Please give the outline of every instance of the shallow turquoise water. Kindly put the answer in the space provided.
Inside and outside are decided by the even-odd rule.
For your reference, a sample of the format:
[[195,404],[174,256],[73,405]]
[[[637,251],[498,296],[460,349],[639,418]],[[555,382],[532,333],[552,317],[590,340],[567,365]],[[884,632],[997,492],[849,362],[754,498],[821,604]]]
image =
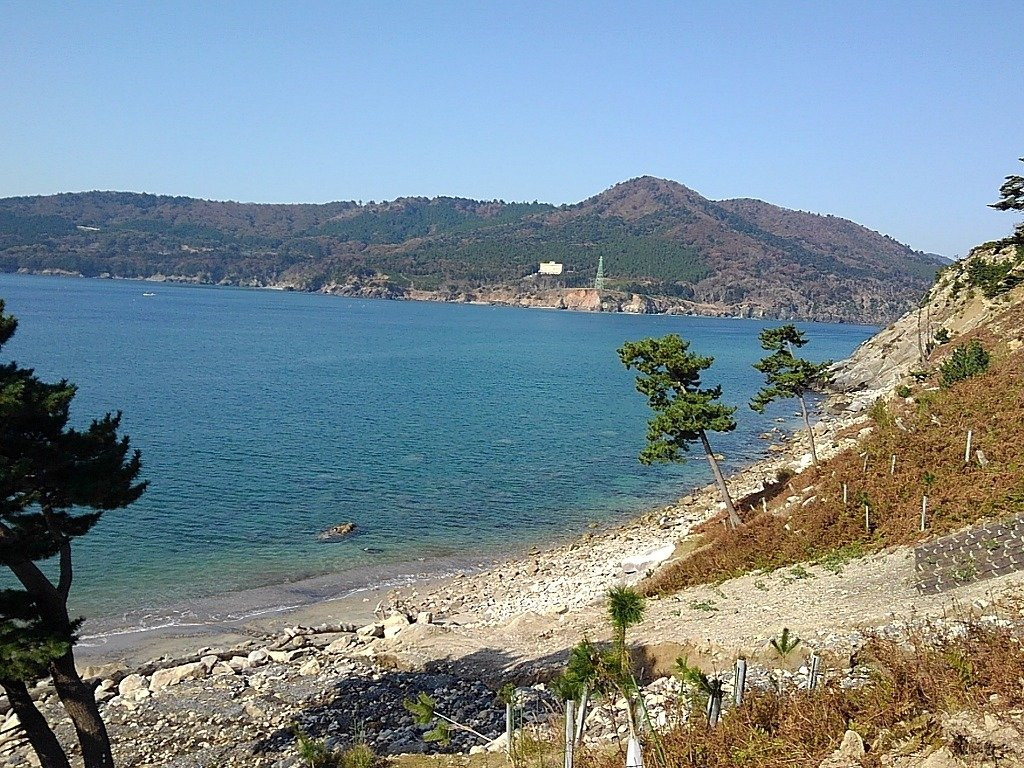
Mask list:
[[[706,462],[645,468],[636,461],[648,412],[615,352],[623,341],[675,331],[692,340],[694,350],[717,357],[707,380],[724,383],[726,401],[740,406],[738,431],[713,440],[734,467],[757,457],[765,445],[755,437],[776,417],[793,417],[793,404],[783,404],[759,417],[744,405],[757,387],[758,321],[660,316],[601,315],[443,304],[390,302],[240,289],[154,285],[130,282],[0,275],[0,295],[20,321],[19,331],[0,357],[35,367],[45,379],[68,378],[79,386],[73,417],[81,423],[108,410],[123,410],[123,426],[141,452],[150,489],[133,508],[107,513],[93,533],[77,543],[73,609],[91,616],[108,616],[306,576],[430,558],[486,556],[582,529],[591,521],[618,519],[709,482]],[[812,340],[806,354],[819,359],[844,357],[874,329],[861,326],[802,324]],[[342,521],[356,521],[359,535],[332,545],[317,541],[316,532]]]

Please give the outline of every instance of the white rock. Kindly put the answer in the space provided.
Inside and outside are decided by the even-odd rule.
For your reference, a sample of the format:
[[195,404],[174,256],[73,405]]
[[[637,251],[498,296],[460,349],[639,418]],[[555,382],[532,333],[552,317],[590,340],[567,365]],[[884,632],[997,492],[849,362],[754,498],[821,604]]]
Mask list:
[[118,687],[118,692],[121,696],[125,696],[139,689],[147,687],[148,683],[144,677],[138,674],[131,674],[122,679]]
[[270,659],[275,662],[280,663],[289,663],[299,656],[300,652],[296,650],[285,651],[271,650],[268,653]]
[[506,750],[508,742],[507,733],[503,733],[487,744],[485,746],[486,751],[491,752],[502,752]]
[[321,669],[319,662],[316,658],[311,658],[299,668],[298,673],[303,676],[314,676],[320,673]]
[[204,666],[208,673],[219,661],[219,657],[211,654],[212,655],[206,655],[201,658],[200,661]]
[[149,690],[156,691],[171,686],[176,685],[185,680],[202,678],[207,674],[206,668],[202,662],[194,662],[165,669],[157,670],[151,677]]
[[247,657],[243,656],[233,656],[227,663],[233,670],[240,672],[245,671],[251,668],[251,664]]
[[350,637],[343,637],[331,642],[324,650],[325,653],[330,654],[337,654],[342,653],[348,649],[351,643]]
[[247,659],[251,666],[259,666],[266,663],[269,659],[269,652],[265,649],[257,649],[248,654]]
[[356,630],[356,634],[358,637],[366,639],[371,638],[383,637],[384,628],[382,624],[371,624],[361,627]]
[[429,611],[422,611],[417,613],[416,620],[416,624],[433,624],[433,613]]
[[402,613],[390,615],[383,623],[383,636],[385,639],[394,637],[399,634],[402,630],[410,625],[408,618]]

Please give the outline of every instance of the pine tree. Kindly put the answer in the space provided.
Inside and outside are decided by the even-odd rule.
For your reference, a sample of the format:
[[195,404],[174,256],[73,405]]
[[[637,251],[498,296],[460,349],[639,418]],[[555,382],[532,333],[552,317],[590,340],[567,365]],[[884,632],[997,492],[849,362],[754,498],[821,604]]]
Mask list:
[[[43,766],[67,766],[67,759],[47,726],[30,699],[20,697],[22,687],[49,673],[56,691],[75,728],[85,768],[110,768],[113,764],[109,739],[90,686],[83,682],[75,666],[73,649],[80,620],[70,617],[67,604],[73,579],[72,540],[89,532],[104,511],[122,508],[137,500],[147,484],[136,482],[141,468],[139,451],[131,451],[128,437],[119,437],[120,415],[107,414],[84,429],[68,427],[70,405],[76,388],[65,380],[54,384],[42,382],[31,370],[11,363],[0,366],[0,563],[11,571],[24,590],[6,593],[0,603],[0,680],[23,723],[28,716],[38,737],[29,736]],[[0,350],[17,330],[15,318],[3,314],[4,304],[0,299]],[[52,580],[37,564],[52,558],[58,558],[57,580]]]
[[772,353],[754,364],[754,368],[766,376],[766,385],[751,399],[750,408],[761,414],[769,403],[779,399],[797,398],[800,404],[802,416],[809,436],[813,462],[817,466],[818,460],[813,432],[810,423],[804,394],[826,382],[831,361],[815,363],[793,356],[792,347],[801,348],[807,343],[806,337],[791,324],[775,328],[764,329],[759,335],[762,348]]
[[[1024,210],[1024,176],[1016,175],[1008,175],[999,189],[1000,200],[988,206],[999,210],[1008,211],[1013,210],[1020,211]],[[1019,223],[1015,229],[1015,237],[1020,241],[1024,242],[1024,223]],[[1024,163],[1024,156],[1020,160]]]
[[737,428],[733,415],[737,409],[718,402],[722,393],[721,386],[701,388],[701,372],[712,365],[714,358],[700,356],[689,351],[689,342],[673,333],[659,339],[649,338],[624,344],[617,352],[627,369],[636,369],[642,374],[636,377],[636,390],[648,398],[648,402],[655,415],[648,421],[647,444],[638,457],[642,464],[667,461],[684,462],[683,453],[688,452],[691,444],[699,440],[705,452],[728,513],[730,525],[734,528],[742,523],[735,509],[726,483],[707,436],[707,431],[728,432]]

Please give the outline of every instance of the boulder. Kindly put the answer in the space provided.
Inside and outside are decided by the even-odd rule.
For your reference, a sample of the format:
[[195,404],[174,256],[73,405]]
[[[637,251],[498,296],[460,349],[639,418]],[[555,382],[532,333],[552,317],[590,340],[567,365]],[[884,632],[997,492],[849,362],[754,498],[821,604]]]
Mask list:
[[207,673],[207,669],[202,662],[194,662],[169,668],[157,670],[151,677],[149,690],[156,691],[178,684],[185,680],[203,678]]
[[254,667],[267,663],[269,659],[269,652],[265,649],[257,649],[248,654],[247,659],[250,665]]
[[326,541],[337,540],[346,537],[355,532],[356,528],[355,524],[351,522],[345,522],[322,531],[318,536],[318,539]]
[[118,692],[122,697],[126,696],[135,691],[147,687],[148,683],[144,677],[138,674],[130,674],[122,679],[118,687]]
[[384,632],[384,628],[382,624],[371,624],[361,627],[356,630],[356,635],[361,638],[366,639],[383,637]]
[[417,613],[416,620],[416,624],[433,624],[433,613],[429,611],[421,611]]
[[300,655],[299,651],[293,650],[286,651],[278,650],[272,650],[268,652],[270,660],[279,663],[289,663]]
[[820,763],[819,768],[858,768],[862,766],[865,753],[864,741],[859,734],[852,730],[846,730],[840,745],[830,756]]
[[352,642],[350,637],[341,637],[330,643],[324,650],[325,653],[332,654],[337,654],[342,653],[348,649]]
[[383,632],[383,636],[385,639],[394,637],[410,625],[408,617],[400,613],[391,615],[384,620],[382,628]]
[[314,676],[320,673],[321,669],[319,662],[316,658],[311,658],[299,667],[298,673],[302,676]]

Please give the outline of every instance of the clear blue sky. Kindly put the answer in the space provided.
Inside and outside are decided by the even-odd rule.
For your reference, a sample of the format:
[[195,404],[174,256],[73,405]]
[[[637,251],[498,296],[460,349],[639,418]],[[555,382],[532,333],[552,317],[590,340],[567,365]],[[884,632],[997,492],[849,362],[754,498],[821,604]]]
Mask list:
[[1009,232],[1016,217],[987,208],[1004,176],[1024,168],[1024,29],[1023,0],[896,2],[731,2],[720,0],[663,2],[180,2],[0,2],[0,196],[111,189],[263,202],[391,199],[404,194],[576,202],[624,179],[647,173],[680,181],[710,198],[757,197],[780,205],[846,216],[920,249],[952,255]]

